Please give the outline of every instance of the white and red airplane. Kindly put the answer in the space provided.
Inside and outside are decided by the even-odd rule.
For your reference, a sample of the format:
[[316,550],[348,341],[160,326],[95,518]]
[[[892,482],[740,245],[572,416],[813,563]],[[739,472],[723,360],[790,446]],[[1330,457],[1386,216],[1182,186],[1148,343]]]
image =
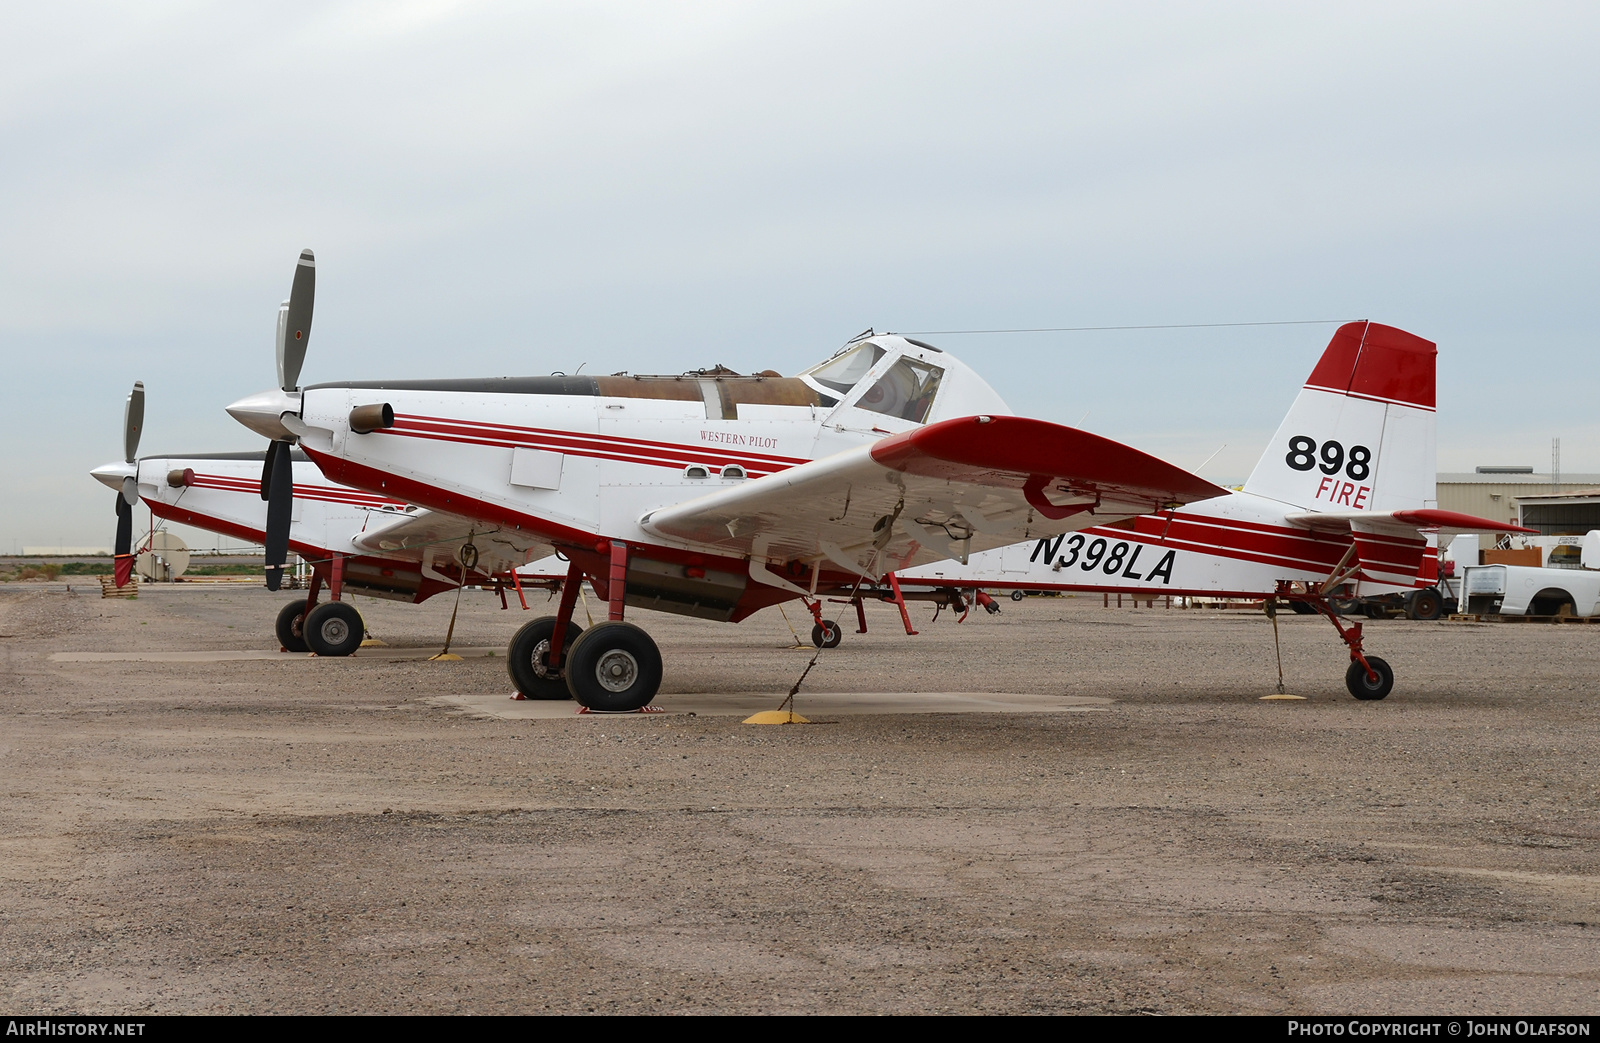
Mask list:
[[[473,541],[471,520],[438,514],[402,501],[329,482],[303,454],[293,450],[286,455],[293,478],[287,543],[313,570],[307,594],[284,605],[274,627],[281,646],[288,651],[340,656],[358,649],[365,629],[358,611],[342,597],[347,593],[417,603],[465,585],[495,584],[512,586],[521,598],[523,584],[547,585],[551,577],[527,569],[528,549],[538,542],[491,538]],[[136,456],[146,396],[142,382],[135,384],[125,408],[125,461],[104,464],[90,473],[117,492],[116,578],[120,587],[130,578],[133,558],[131,508],[142,499],[154,517],[257,543],[264,541],[268,508],[262,495],[264,452]],[[330,600],[318,605],[318,594],[326,585]]]
[[[660,652],[645,632],[622,618],[628,605],[735,622],[779,601],[850,592],[857,583],[918,564],[1055,535],[1226,494],[1226,490],[1141,452],[1086,432],[1014,415],[976,372],[932,345],[893,335],[863,335],[798,377],[710,370],[676,375],[369,381],[297,387],[311,320],[314,260],[306,250],[279,320],[279,387],[228,407],[236,419],[272,440],[266,534],[269,571],[285,561],[290,497],[281,478],[293,442],[333,481],[470,520],[476,540],[538,541],[571,559],[558,614],[525,625],[511,644],[508,664],[519,692],[540,697],[572,697],[590,709],[631,711],[647,704],[662,680]],[[586,577],[608,601],[610,619],[580,634],[570,621],[579,585]]]
[[1139,518],[973,555],[965,562],[943,562],[902,571],[904,582],[1123,593],[1258,599],[1279,598],[1325,613],[1353,651],[1346,686],[1359,699],[1380,699],[1390,691],[1393,675],[1386,662],[1361,652],[1361,625],[1343,626],[1329,604],[1330,598],[1371,597],[1431,588],[1438,578],[1431,537],[1448,532],[1533,531],[1436,509],[1435,375],[1436,345],[1392,327],[1356,321],[1338,328],[1262,458],[1240,491]]
[[[629,710],[645,706],[661,682],[661,655],[648,635],[622,618],[627,605],[734,621],[782,600],[857,593],[861,582],[887,580],[916,565],[1123,523],[1131,533],[1149,516],[1177,525],[1177,507],[1220,497],[1237,530],[1268,533],[1275,517],[1303,539],[1323,585],[1301,597],[1315,604],[1364,566],[1372,582],[1412,583],[1425,528],[1502,529],[1493,522],[1438,513],[1423,502],[1391,506],[1388,488],[1371,480],[1380,461],[1394,473],[1431,464],[1432,345],[1399,331],[1366,323],[1340,329],[1315,377],[1329,398],[1304,418],[1318,425],[1290,434],[1281,475],[1260,494],[1300,495],[1283,482],[1320,475],[1323,509],[1251,508],[1224,490],[1132,448],[1071,428],[1014,416],[978,374],[935,346],[900,336],[864,334],[798,377],[708,370],[675,375],[364,381],[297,387],[310,325],[314,259],[305,251],[279,322],[279,387],[228,407],[234,418],[274,441],[268,458],[284,460],[295,441],[331,480],[470,520],[478,535],[540,541],[571,559],[558,615],[527,624],[511,643],[508,665],[520,692],[540,697],[573,697],[590,709]],[[1083,553],[1118,575],[1169,578],[1178,566],[1175,545],[1145,564],[1132,542],[1084,536]],[[1350,648],[1358,696],[1381,699],[1393,684],[1388,664],[1362,653],[1359,626],[1346,629],[1330,614]],[[610,619],[580,635],[570,621],[578,586],[586,577],[610,603]],[[273,471],[267,526],[268,570],[282,563],[289,499]],[[1365,417],[1372,410],[1386,419],[1373,436]]]

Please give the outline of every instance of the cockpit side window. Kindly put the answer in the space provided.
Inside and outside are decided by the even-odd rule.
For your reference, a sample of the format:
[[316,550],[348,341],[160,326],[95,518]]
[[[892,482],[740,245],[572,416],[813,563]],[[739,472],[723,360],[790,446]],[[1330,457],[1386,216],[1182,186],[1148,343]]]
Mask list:
[[924,422],[939,388],[944,369],[910,358],[900,358],[857,402],[858,407],[918,423]]
[[883,348],[868,341],[804,372],[803,376],[808,376],[823,386],[838,392],[846,393],[852,390],[858,382],[864,378],[885,353]]

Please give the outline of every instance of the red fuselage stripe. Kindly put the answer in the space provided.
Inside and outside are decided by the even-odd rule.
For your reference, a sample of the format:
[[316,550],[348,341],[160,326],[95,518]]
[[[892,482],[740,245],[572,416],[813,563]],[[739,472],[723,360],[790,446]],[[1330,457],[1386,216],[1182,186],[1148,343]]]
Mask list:
[[397,416],[395,426],[381,431],[390,434],[410,434],[457,435],[464,441],[485,440],[482,444],[543,448],[549,446],[583,455],[606,455],[639,458],[637,462],[703,463],[707,461],[724,460],[759,464],[767,473],[806,462],[806,458],[797,458],[748,451],[718,443],[701,446],[564,430],[544,429],[474,422],[465,420],[402,414]]
[[[378,506],[405,506],[404,502],[344,487],[335,487],[304,485],[296,484],[294,488],[294,498],[341,503],[357,507]],[[192,485],[196,488],[209,488],[232,492],[258,492],[261,484],[255,480],[213,475],[196,475]]]
[[[535,448],[566,453],[575,456],[678,469],[694,464],[704,464],[706,457],[681,456],[675,459],[662,459],[658,457],[598,451],[549,443],[533,445],[520,441],[478,437],[457,433],[435,433],[416,430],[388,429],[379,433],[462,444],[490,446],[504,448]],[[751,477],[761,477],[773,472],[774,468],[763,465],[746,465],[746,472]],[[719,470],[714,466],[708,465],[713,470]]]

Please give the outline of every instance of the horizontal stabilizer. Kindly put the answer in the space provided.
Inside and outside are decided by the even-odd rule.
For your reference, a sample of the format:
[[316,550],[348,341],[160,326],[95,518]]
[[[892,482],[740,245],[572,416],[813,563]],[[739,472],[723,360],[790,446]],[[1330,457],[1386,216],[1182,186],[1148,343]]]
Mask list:
[[1286,517],[1290,524],[1325,531],[1345,531],[1355,523],[1407,532],[1425,531],[1445,535],[1488,532],[1510,532],[1535,534],[1539,531],[1508,522],[1499,522],[1451,511],[1418,508],[1389,511],[1314,511],[1291,512]]
[[1428,550],[1426,535],[1489,532],[1536,532],[1517,525],[1497,522],[1456,512],[1433,509],[1404,509],[1392,511],[1293,512],[1286,516],[1290,523],[1321,531],[1350,533],[1361,575],[1371,581],[1405,587],[1429,584],[1421,575],[1423,559]]

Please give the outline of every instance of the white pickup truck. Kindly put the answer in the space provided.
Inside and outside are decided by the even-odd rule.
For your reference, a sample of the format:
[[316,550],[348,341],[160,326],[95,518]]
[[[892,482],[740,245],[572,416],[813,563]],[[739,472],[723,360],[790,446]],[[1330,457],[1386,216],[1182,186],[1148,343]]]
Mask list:
[[1508,615],[1553,616],[1565,615],[1590,616],[1600,614],[1600,572],[1580,569],[1501,565],[1467,566],[1463,581],[1465,600],[1463,612]]
[[1585,537],[1582,568],[1558,568],[1506,565],[1473,565],[1465,567],[1462,579],[1461,611],[1472,613],[1537,616],[1600,616],[1600,573],[1590,563],[1600,564],[1600,545],[1592,552],[1589,538]]

